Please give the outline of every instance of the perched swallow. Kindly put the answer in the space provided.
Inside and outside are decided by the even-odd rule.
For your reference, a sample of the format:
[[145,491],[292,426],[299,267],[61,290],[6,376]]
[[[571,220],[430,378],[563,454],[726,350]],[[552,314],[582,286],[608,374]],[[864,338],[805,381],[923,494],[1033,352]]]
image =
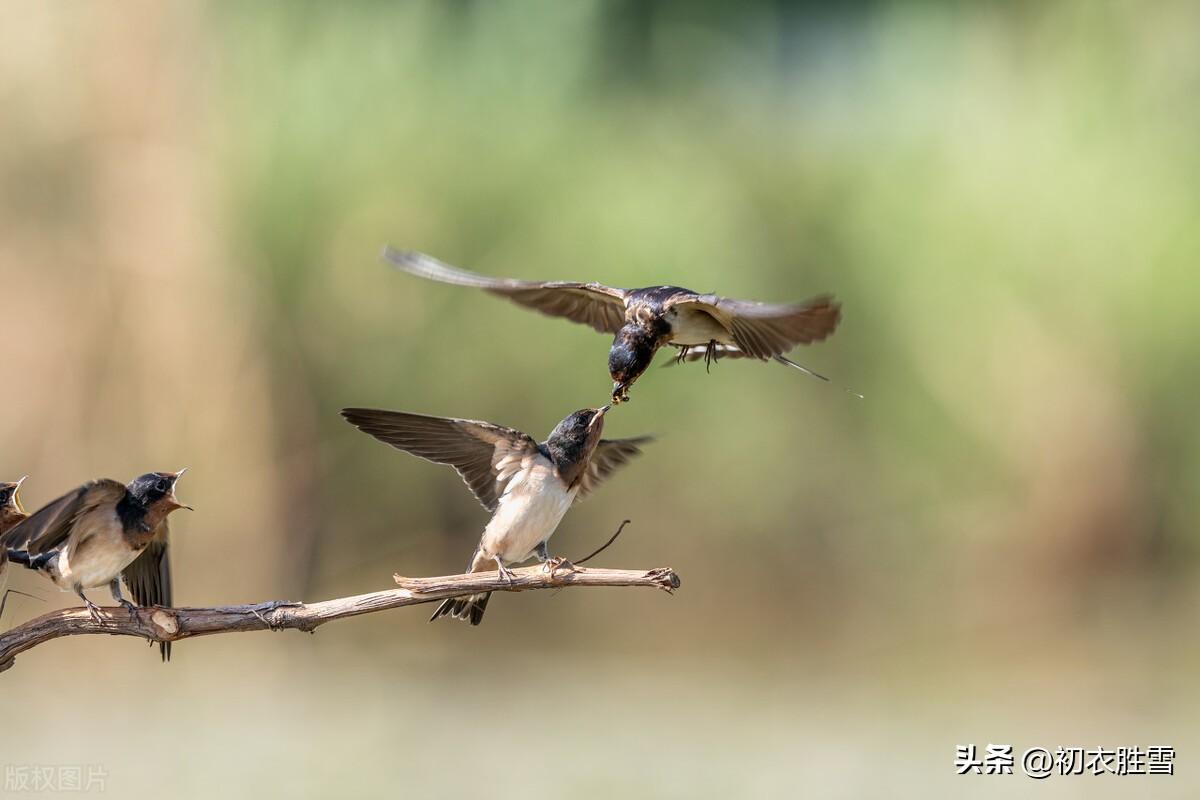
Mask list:
[[[20,503],[19,494],[20,487],[27,478],[23,477],[15,482],[0,482],[0,537],[9,530],[25,519],[28,515]],[[4,586],[7,567],[7,555],[4,548],[0,546],[0,587]],[[9,592],[21,593],[14,590],[5,590],[0,598],[0,618],[2,618]]]
[[[484,422],[372,409],[347,408],[341,414],[359,429],[392,446],[428,460],[453,466],[478,500],[492,514],[468,567],[469,572],[499,571],[502,577],[512,580],[507,565],[518,565],[536,554],[543,563],[551,560],[546,543],[573,502],[594,490],[611,473],[641,452],[639,446],[651,440],[651,436],[609,441],[601,438],[604,416],[611,406],[576,411],[561,421],[541,444],[523,432]],[[479,625],[491,594],[444,600],[430,620],[449,615]]]
[[637,289],[614,288],[593,282],[539,282],[488,277],[453,267],[421,253],[385,248],[383,256],[389,263],[413,275],[448,283],[479,288],[548,315],[563,317],[615,336],[607,361],[613,382],[612,403],[628,400],[629,387],[647,370],[660,346],[669,345],[679,348],[679,360],[688,359],[694,348],[701,348],[709,363],[719,350],[761,360],[771,359],[810,372],[782,355],[798,345],[822,341],[834,331],[840,319],[840,305],[829,296],[820,296],[795,305],[772,305],[702,294],[676,286],[660,286]]
[[[171,572],[168,554],[168,515],[176,509],[191,508],[177,500],[174,487],[185,470],[174,473],[146,473],[126,485],[110,479],[98,479],[85,484],[43,507],[0,537],[10,560],[47,575],[57,586],[74,592],[83,600],[94,620],[100,621],[97,606],[88,599],[83,590],[108,585],[114,599],[133,614],[137,607],[122,596],[119,582],[123,576],[138,606],[172,604]],[[170,660],[171,643],[159,643],[163,660]]]

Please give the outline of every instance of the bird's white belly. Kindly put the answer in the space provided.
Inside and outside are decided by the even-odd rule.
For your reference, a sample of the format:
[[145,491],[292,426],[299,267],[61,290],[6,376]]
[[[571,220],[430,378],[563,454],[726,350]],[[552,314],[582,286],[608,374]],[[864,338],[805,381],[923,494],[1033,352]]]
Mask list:
[[539,463],[525,473],[524,478],[514,480],[500,500],[497,510],[485,529],[481,541],[481,548],[487,556],[498,556],[506,563],[519,563],[528,559],[537,545],[550,537],[573,502],[577,490],[567,490],[546,459],[539,459]]
[[702,311],[689,308],[685,307],[673,309],[667,313],[666,318],[672,328],[671,344],[685,346],[706,345],[713,340],[728,344],[733,342],[729,332],[711,315]]
[[124,570],[140,554],[128,545],[123,535],[120,521],[113,515],[94,515],[93,520],[81,520],[81,524],[88,526],[76,538],[76,543],[63,548],[56,560],[53,577],[56,584],[65,589],[81,588],[86,589],[106,586]]

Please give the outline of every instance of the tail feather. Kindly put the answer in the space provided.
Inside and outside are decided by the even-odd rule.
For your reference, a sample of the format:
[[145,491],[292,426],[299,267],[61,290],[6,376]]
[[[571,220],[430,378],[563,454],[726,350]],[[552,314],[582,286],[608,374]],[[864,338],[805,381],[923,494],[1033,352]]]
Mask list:
[[791,360],[781,355],[776,355],[772,358],[777,362],[797,369],[813,377],[826,382],[830,382],[829,378]]
[[465,621],[474,626],[479,625],[482,619],[491,595],[490,593],[471,595],[466,597],[450,598],[442,602],[430,618],[431,622],[445,616]]

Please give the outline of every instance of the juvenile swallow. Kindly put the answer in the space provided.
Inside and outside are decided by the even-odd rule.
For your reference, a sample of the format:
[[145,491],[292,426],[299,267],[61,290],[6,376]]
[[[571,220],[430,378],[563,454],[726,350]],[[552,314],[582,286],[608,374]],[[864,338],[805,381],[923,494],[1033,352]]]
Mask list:
[[[574,501],[587,495],[619,467],[641,452],[639,446],[651,440],[651,436],[609,441],[601,438],[604,417],[610,406],[597,409],[583,409],[570,414],[558,424],[543,443],[520,431],[484,422],[373,409],[349,408],[341,412],[348,422],[385,443],[422,458],[454,467],[477,499],[492,514],[469,564],[468,572],[498,571],[503,578],[512,580],[507,566],[519,564],[535,555],[544,563],[551,560],[546,543]],[[491,593],[444,600],[430,619],[448,616],[480,624]]]
[[[123,576],[137,605],[172,605],[172,588],[168,546],[168,517],[174,510],[191,507],[178,502],[174,487],[185,470],[174,473],[146,473],[126,485],[111,479],[92,480],[40,509],[5,534],[2,539],[9,560],[44,574],[59,587],[74,592],[83,600],[94,620],[100,622],[98,607],[86,597],[83,590],[108,585],[114,599],[133,614],[137,606],[122,597],[120,582]],[[170,658],[171,644],[163,641],[159,647],[164,661]]]
[[[19,491],[22,484],[27,478],[23,477],[15,482],[0,482],[0,542],[5,533],[22,521],[28,516],[20,502]],[[7,555],[4,548],[0,546],[0,587],[4,587],[7,568]],[[9,592],[24,594],[13,590],[5,590],[0,598],[0,618],[2,618]]]
[[676,286],[659,286],[636,289],[615,288],[592,282],[542,282],[494,278],[452,267],[425,254],[386,247],[383,256],[390,263],[407,273],[442,282],[479,288],[545,314],[565,318],[615,336],[607,363],[613,382],[612,403],[628,400],[629,387],[647,370],[660,346],[670,345],[679,349],[679,360],[688,359],[694,348],[701,349],[708,364],[722,347],[725,353],[766,361],[770,359],[810,372],[782,355],[798,345],[822,341],[834,331],[840,319],[840,305],[826,294],[795,305],[773,305],[703,294]]

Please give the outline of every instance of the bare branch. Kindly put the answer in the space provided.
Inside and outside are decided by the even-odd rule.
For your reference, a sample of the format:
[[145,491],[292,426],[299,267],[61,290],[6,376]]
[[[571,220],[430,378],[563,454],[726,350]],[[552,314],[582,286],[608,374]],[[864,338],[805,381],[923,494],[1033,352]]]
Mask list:
[[650,587],[672,592],[680,586],[679,576],[668,567],[646,571],[575,568],[564,568],[549,572],[540,565],[514,570],[511,584],[494,572],[420,578],[394,577],[400,588],[311,603],[266,602],[257,604],[206,608],[141,608],[132,613],[120,607],[100,608],[100,622],[93,620],[85,609],[64,609],[46,614],[0,635],[0,672],[10,668],[19,654],[45,642],[65,636],[100,634],[140,637],[153,642],[177,641],[197,636],[236,632],[294,629],[311,632],[327,621],[490,591],[518,591],[579,586],[606,587]]

